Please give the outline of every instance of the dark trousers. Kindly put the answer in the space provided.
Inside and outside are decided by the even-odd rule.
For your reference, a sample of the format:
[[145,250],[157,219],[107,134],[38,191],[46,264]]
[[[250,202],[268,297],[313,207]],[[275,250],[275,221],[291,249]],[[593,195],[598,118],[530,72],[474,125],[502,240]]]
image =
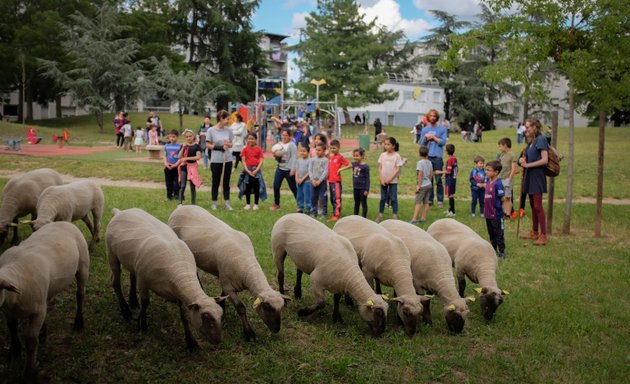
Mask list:
[[259,201],[260,189],[260,184],[258,178],[249,176],[249,181],[246,185],[245,191],[246,203],[248,206],[251,202],[251,195],[253,192],[254,196],[254,204],[258,205]]
[[237,169],[239,162],[241,162],[241,153],[240,151],[238,152],[233,152],[232,154],[235,160],[234,161],[234,169]]
[[312,213],[315,217],[318,213],[318,208],[320,208],[319,213],[325,216],[327,215],[327,194],[326,196],[327,188],[327,184],[324,180],[320,185],[316,186],[312,186]]
[[483,214],[484,210],[484,200],[485,188],[478,188],[475,190],[476,189],[471,189],[472,200],[471,207],[471,213],[475,215],[476,211],[477,202],[479,202],[480,212],[480,214]]
[[[433,204],[434,198],[434,192],[437,196],[438,202],[443,202],[444,198],[444,192],[442,180],[441,175],[434,174],[433,186],[429,194],[429,202]],[[430,157],[428,158],[431,163],[433,167],[433,171],[442,170],[443,168],[443,161],[442,157]],[[435,192],[433,191],[435,187]]]
[[342,193],[342,186],[341,182],[329,182],[329,186],[330,198],[332,209],[332,215],[336,217],[340,216],[341,209]]
[[[187,181],[187,171],[186,167],[182,167],[184,168],[181,168],[181,178],[180,183],[179,196],[180,204],[183,204],[183,199],[186,188]],[[191,182],[190,182],[191,204],[195,205],[196,203],[196,186]]]
[[283,180],[286,179],[288,183],[289,187],[295,198],[297,198],[297,188],[295,178],[290,175],[290,170],[283,170],[276,168],[273,185],[274,195],[274,205],[280,205],[280,190]]
[[359,209],[361,206],[362,210],[361,216],[366,217],[367,217],[367,197],[365,194],[366,190],[362,189],[353,189],[354,205],[354,214],[357,215],[359,214]]
[[180,186],[178,176],[178,169],[176,168],[171,169],[165,168],[164,169],[165,182],[166,186],[167,197],[169,200],[179,197],[179,192]]
[[486,219],[487,228],[491,244],[496,251],[501,252],[505,252],[504,229],[503,222],[503,218],[499,217],[499,218],[490,219]]
[[[213,202],[216,202],[218,199],[218,195],[219,187],[221,183],[221,174],[223,171],[223,178],[222,182],[223,188],[223,195],[224,201],[230,201],[230,194],[229,183],[231,175],[232,167],[232,163],[233,162],[229,161],[225,163],[211,163],[210,165],[212,177],[211,196]],[[225,168],[223,169],[224,164],[225,164]]]

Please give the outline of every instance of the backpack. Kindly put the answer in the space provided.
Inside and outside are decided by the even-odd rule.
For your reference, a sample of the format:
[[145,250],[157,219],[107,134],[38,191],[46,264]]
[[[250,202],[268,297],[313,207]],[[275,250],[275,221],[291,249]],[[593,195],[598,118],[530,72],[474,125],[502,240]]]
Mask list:
[[548,155],[548,161],[545,168],[545,172],[546,176],[551,177],[557,177],[560,173],[560,161],[562,160],[563,156],[558,152],[556,148],[549,146]]

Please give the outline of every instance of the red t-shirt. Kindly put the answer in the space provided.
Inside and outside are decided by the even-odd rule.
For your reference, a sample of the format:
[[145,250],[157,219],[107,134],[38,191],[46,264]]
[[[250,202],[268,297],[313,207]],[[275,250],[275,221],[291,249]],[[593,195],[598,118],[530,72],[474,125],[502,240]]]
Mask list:
[[262,150],[260,146],[252,147],[247,146],[242,149],[241,153],[241,157],[246,165],[246,166],[251,167],[257,167],[264,155]]
[[328,178],[328,182],[341,182],[341,176],[337,173],[341,166],[347,166],[351,164],[340,154],[336,154],[329,158]]

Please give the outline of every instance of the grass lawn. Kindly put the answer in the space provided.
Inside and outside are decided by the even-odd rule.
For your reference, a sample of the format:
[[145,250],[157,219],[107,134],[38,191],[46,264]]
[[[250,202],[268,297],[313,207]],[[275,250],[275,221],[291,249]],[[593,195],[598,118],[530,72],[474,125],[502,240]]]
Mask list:
[[[529,242],[516,239],[516,222],[506,223],[507,260],[500,262],[497,279],[500,287],[511,292],[490,324],[485,323],[477,303],[472,303],[470,317],[461,335],[450,335],[440,314],[441,300],[433,300],[433,327],[422,326],[416,336],[408,339],[401,328],[394,325],[394,306],[390,307],[388,326],[382,338],[372,338],[356,310],[341,306],[344,325],[332,325],[332,298],[324,310],[308,318],[298,318],[296,309],[313,301],[307,276],[303,300],[289,302],[283,313],[283,325],[279,334],[271,334],[251,308],[254,299],[246,292],[242,294],[259,341],[245,343],[236,311],[228,304],[224,319],[222,343],[216,347],[200,339],[201,350],[192,354],[186,350],[177,308],[154,295],[148,311],[149,331],[138,333],[135,322],[126,323],[122,318],[112,289],[104,242],[100,242],[93,253],[85,307],[86,327],[82,335],[71,332],[75,302],[71,289],[59,294],[50,308],[48,318],[49,339],[39,352],[40,373],[52,383],[83,382],[116,383],[122,382],[335,383],[365,382],[402,383],[440,382],[449,383],[624,382],[630,374],[629,316],[630,205],[604,205],[604,238],[592,237],[594,204],[574,203],[571,236],[552,236],[547,247],[534,247]],[[98,176],[117,180],[163,181],[162,168],[158,164],[120,161],[121,153],[113,151],[95,155],[62,158],[1,155],[0,171],[27,170],[45,166],[80,177]],[[283,208],[275,212],[267,211],[268,200],[260,211],[242,211],[243,202],[234,201],[235,211],[216,210],[216,216],[251,237],[260,263],[272,286],[277,286],[270,245],[271,226],[282,215],[293,211],[292,196],[282,195]],[[505,135],[514,136],[512,131],[485,132],[483,144],[461,143],[458,136],[453,136],[460,164],[458,219],[487,237],[484,220],[467,215],[469,208],[467,178],[475,153],[492,159],[497,151],[496,141]],[[112,208],[140,207],[165,222],[176,204],[164,201],[163,190],[104,186],[106,205],[103,227],[109,222]],[[629,199],[627,151],[630,147],[624,128],[607,130],[605,197],[617,199]],[[596,129],[576,129],[575,198],[595,196]],[[63,126],[71,127],[73,144],[113,142],[113,133],[98,135],[91,117],[39,123],[38,130],[46,136]],[[402,141],[401,153],[411,161],[403,170],[400,195],[410,194],[417,147],[411,143],[409,128],[391,128],[386,131]],[[0,351],[0,384],[18,381],[21,365],[6,365]],[[203,272],[201,277],[208,295],[219,295],[217,280]],[[413,199],[400,198],[400,216],[406,220],[412,215]],[[563,204],[559,199],[555,206],[554,234],[560,233]],[[286,286],[290,290],[295,282],[295,268],[286,260]],[[563,160],[563,174],[556,180],[557,196],[564,197],[566,166]],[[209,207],[210,199],[207,189],[198,196],[200,206]],[[2,135],[11,129],[23,131],[20,125],[0,123]],[[560,130],[559,149],[566,154],[566,130]],[[369,217],[376,215],[378,199],[369,199]],[[377,151],[369,151],[369,162],[375,175]],[[273,169],[269,161],[264,176],[270,185]],[[344,129],[344,136],[356,138],[359,129]],[[436,208],[429,213],[429,222],[442,217]],[[349,214],[352,197],[344,199],[344,213]],[[521,231],[527,230],[531,224],[526,216],[521,223]],[[0,346],[7,342],[7,331],[0,331]],[[343,179],[348,193],[351,183],[348,173]],[[30,228],[21,227],[21,237],[29,236]],[[175,125],[177,116],[161,116]],[[87,236],[87,228],[80,222],[76,223]],[[466,294],[472,294],[474,285],[469,283]],[[6,330],[5,319],[1,317],[0,329]],[[197,120],[189,119],[190,126],[197,126]],[[372,196],[378,193],[373,181]],[[143,114],[131,118],[140,122]],[[0,179],[1,188],[7,179]]]

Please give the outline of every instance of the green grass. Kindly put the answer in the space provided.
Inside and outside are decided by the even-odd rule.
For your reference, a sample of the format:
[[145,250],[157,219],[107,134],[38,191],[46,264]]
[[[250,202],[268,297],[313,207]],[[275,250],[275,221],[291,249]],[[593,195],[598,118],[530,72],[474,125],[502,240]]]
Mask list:
[[[58,295],[48,315],[49,339],[39,352],[40,373],[52,382],[168,382],[287,383],[356,382],[410,383],[433,382],[456,383],[553,382],[604,383],[625,381],[630,373],[628,295],[630,248],[630,205],[604,205],[604,238],[592,237],[594,205],[575,203],[573,209],[571,236],[552,236],[548,246],[540,248],[515,238],[516,222],[506,223],[507,260],[500,262],[497,279],[501,288],[511,291],[491,324],[485,324],[477,303],[471,305],[471,315],[462,335],[450,335],[440,314],[441,301],[434,300],[432,327],[422,326],[415,338],[406,337],[402,329],[394,325],[394,311],[391,307],[387,331],[382,338],[373,339],[356,311],[342,306],[343,325],[332,325],[332,299],[322,312],[301,320],[296,314],[298,308],[313,301],[307,276],[304,299],[290,302],[284,311],[281,333],[272,335],[252,310],[253,299],[247,292],[242,294],[259,341],[245,343],[234,307],[228,304],[223,327],[223,342],[215,347],[200,339],[201,350],[192,354],[186,350],[177,308],[152,294],[149,310],[149,330],[140,334],[134,322],[126,323],[120,315],[110,281],[104,242],[100,242],[93,253],[85,306],[86,330],[78,335],[71,331],[75,297],[70,289]],[[114,179],[163,180],[160,165],[117,160],[118,152],[69,158],[34,158],[4,155],[1,170],[26,170],[46,165],[77,176],[99,176]],[[272,286],[277,286],[270,246],[270,232],[274,221],[295,208],[286,194],[280,211],[242,211],[243,202],[233,201],[236,211],[216,211],[216,216],[251,237],[260,263]],[[176,203],[165,203],[163,190],[132,188],[103,187],[107,199],[103,228],[110,220],[111,208],[141,207],[165,222]],[[627,198],[626,157],[628,146],[624,129],[608,129],[606,187],[606,197]],[[594,163],[583,169],[594,157],[593,129],[577,129],[576,156],[589,157],[576,170],[576,196],[592,196],[594,186]],[[463,144],[454,136],[463,176],[477,151],[490,158],[496,151],[496,141],[508,131],[487,132],[482,144]],[[484,220],[467,216],[469,201],[457,200],[458,218],[486,237]],[[19,380],[20,365],[7,366],[0,352],[0,384]],[[201,277],[208,295],[219,294],[217,280],[205,273]],[[400,202],[401,218],[409,219],[414,201],[403,198]],[[554,233],[560,233],[563,203],[555,203]],[[402,154],[415,162],[415,145],[403,141]],[[290,290],[295,280],[294,267],[287,261],[287,286]],[[408,128],[387,129],[399,139],[409,139]],[[208,208],[211,199],[207,190],[198,194],[199,204]],[[412,166],[405,167],[401,184],[411,183]],[[376,214],[378,199],[369,199],[370,217]],[[460,198],[468,197],[467,184],[459,184]],[[429,213],[429,222],[442,217],[436,208]],[[347,128],[343,134],[356,138],[359,131]],[[531,224],[526,216],[521,223],[521,231],[528,229]],[[344,198],[344,212],[348,213],[352,198]],[[272,168],[268,163],[265,176],[269,184]],[[377,152],[369,151],[369,160],[374,165]],[[0,346],[6,341],[7,333],[0,331]],[[22,238],[30,234],[29,228],[20,228]],[[561,175],[557,183],[559,189],[565,184]],[[0,329],[6,329],[5,319],[1,317]],[[87,237],[87,230],[81,222],[77,223]],[[94,129],[86,121],[84,129]]]

